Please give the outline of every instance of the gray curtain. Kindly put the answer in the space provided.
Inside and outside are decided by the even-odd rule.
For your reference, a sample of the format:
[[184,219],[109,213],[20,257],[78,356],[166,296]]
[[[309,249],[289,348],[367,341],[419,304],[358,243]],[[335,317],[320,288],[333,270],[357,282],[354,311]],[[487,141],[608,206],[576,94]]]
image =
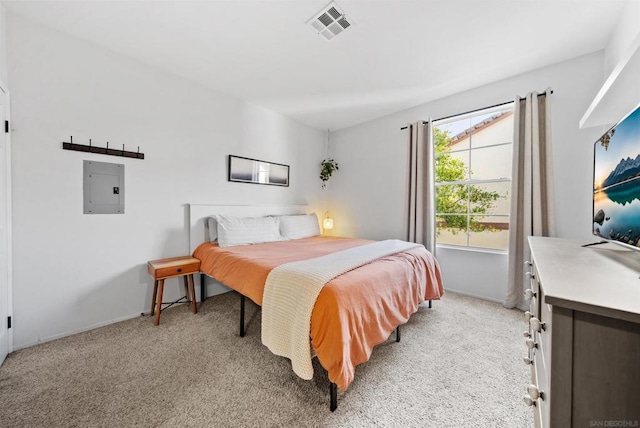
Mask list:
[[508,287],[504,306],[510,308],[517,307],[524,310],[526,305],[523,295],[525,289],[529,287],[528,282],[525,278],[525,261],[530,261],[530,253],[527,238],[531,236],[555,236],[553,183],[550,110],[550,97],[551,91],[547,90],[544,94],[530,93],[524,98],[517,97],[515,101],[514,118],[513,161],[509,239]]
[[408,207],[408,241],[423,244],[429,251],[435,255],[435,193],[434,184],[435,180],[434,149],[430,130],[431,126],[430,122],[419,122],[408,126],[409,163],[408,192],[409,196]]

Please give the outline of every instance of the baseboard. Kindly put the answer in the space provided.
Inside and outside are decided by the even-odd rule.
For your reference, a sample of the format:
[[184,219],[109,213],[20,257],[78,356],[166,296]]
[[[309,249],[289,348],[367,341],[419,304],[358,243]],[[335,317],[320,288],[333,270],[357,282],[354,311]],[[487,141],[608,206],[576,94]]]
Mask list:
[[493,302],[503,304],[504,300],[497,299],[466,292],[449,288],[445,288],[445,292],[449,292],[479,299]]
[[27,348],[48,342],[73,335],[120,322],[142,316],[140,311],[135,314],[129,315],[117,318],[117,319],[102,322],[78,329],[71,331],[42,338],[36,341],[21,345],[17,346],[14,346],[13,351]]
[[215,283],[211,283],[207,284],[206,289],[206,298],[211,297],[232,291],[234,290],[217,282],[213,282]]
[[[27,348],[48,342],[73,335],[120,322],[139,317],[142,315],[148,316],[151,311],[144,311],[110,320],[98,323],[71,331],[66,332],[42,338],[36,341],[13,347],[12,352]],[[220,284],[208,284],[206,298],[233,291],[232,289]]]

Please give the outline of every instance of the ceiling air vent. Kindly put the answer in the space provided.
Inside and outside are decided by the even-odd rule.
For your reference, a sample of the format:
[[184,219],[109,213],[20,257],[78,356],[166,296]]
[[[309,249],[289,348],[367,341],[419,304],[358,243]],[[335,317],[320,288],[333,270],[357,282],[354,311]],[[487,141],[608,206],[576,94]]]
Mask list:
[[332,2],[324,8],[307,22],[316,32],[326,40],[330,40],[337,35],[341,33],[352,25],[352,22],[347,18],[342,10],[335,2]]

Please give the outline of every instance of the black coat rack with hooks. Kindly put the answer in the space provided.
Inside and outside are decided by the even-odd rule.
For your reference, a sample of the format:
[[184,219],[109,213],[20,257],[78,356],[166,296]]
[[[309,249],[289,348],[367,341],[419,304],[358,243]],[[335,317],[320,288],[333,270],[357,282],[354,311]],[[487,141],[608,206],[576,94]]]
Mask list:
[[86,152],[131,158],[144,159],[144,153],[140,153],[139,145],[136,152],[125,150],[125,145],[123,144],[121,149],[109,148],[109,142],[106,143],[106,147],[93,146],[91,138],[89,141],[89,145],[79,144],[73,142],[73,136],[70,137],[70,142],[63,142],[63,149]]

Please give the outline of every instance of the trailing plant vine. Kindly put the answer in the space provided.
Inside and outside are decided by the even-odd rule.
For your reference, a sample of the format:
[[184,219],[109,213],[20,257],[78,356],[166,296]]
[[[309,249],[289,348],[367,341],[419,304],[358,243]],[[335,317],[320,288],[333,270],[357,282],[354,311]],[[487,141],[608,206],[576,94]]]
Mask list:
[[320,179],[322,180],[322,187],[324,190],[326,183],[335,171],[339,170],[339,166],[337,162],[332,159],[324,159],[321,163]]

